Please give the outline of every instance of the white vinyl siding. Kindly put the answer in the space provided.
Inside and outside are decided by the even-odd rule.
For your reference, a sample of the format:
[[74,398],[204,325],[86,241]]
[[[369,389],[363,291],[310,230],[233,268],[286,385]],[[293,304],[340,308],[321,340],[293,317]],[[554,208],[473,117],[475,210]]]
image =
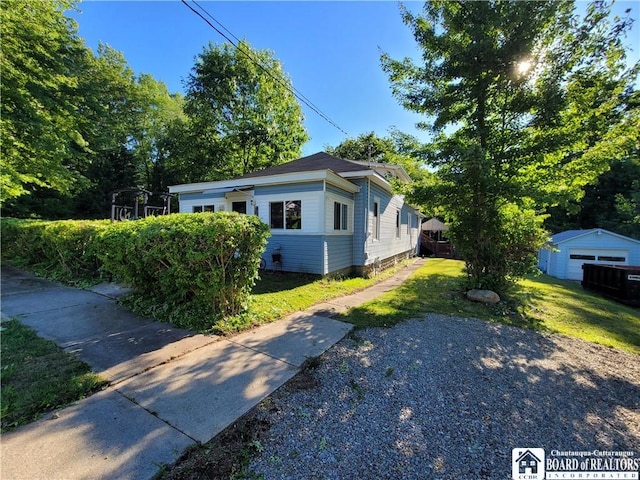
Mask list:
[[325,232],[330,235],[336,235],[353,234],[354,218],[354,204],[353,200],[347,198],[330,192],[325,192],[325,219],[324,224]]
[[324,233],[323,210],[324,210],[323,195],[321,191],[294,192],[261,194],[258,189],[254,197],[255,201],[254,212],[257,206],[258,217],[267,225],[271,225],[271,204],[280,202],[299,201],[301,206],[301,218],[300,229],[276,228],[272,229],[272,235],[278,235],[286,232],[288,234],[319,234]]

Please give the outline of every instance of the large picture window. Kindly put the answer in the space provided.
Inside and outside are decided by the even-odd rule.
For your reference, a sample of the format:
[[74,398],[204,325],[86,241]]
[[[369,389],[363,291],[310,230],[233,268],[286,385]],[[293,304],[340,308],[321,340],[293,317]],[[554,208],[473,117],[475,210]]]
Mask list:
[[270,202],[270,229],[277,229],[300,230],[302,221],[301,202],[300,200],[291,200],[293,201],[275,202]]

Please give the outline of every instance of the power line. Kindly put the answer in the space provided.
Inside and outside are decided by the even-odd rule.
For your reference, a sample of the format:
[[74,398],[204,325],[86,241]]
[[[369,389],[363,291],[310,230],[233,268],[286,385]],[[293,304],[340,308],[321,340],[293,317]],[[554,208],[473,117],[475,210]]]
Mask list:
[[[347,132],[345,131],[325,114],[304,95],[289,82],[278,76],[274,75],[270,69],[262,64],[256,59],[245,49],[240,46],[241,40],[228,30],[225,26],[194,0],[192,2],[210,18],[230,35],[227,35],[214,25],[198,11],[188,4],[186,0],[181,0],[183,4],[204,21],[228,42],[249,59],[253,63],[273,79],[288,90],[300,101],[335,128],[342,132],[344,135],[349,136]],[[236,41],[235,43],[229,36],[234,38]]]
[[[235,39],[238,44],[242,41],[229,30],[219,21],[214,17],[203,7],[195,0],[191,1],[206,14],[210,18]],[[294,89],[292,93],[297,94],[301,97],[301,100],[308,102],[307,105],[316,110],[323,116],[325,115],[315,104],[301,92],[292,85],[287,82],[285,86],[289,89]],[[251,52],[244,52],[247,56],[251,56]],[[239,49],[241,48],[237,45],[234,45]],[[258,60],[252,59],[253,61],[258,62]]]

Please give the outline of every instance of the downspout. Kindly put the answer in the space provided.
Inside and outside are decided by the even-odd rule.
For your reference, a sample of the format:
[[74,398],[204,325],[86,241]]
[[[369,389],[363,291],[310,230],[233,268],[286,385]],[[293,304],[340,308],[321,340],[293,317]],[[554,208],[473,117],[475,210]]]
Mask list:
[[364,265],[367,265],[368,261],[368,248],[367,250],[369,232],[370,220],[370,196],[371,192],[370,183],[370,177],[367,176],[367,197],[366,216],[365,229],[364,258]]
[[323,192],[321,206],[321,213],[320,218],[322,219],[321,230],[323,233],[322,237],[323,239],[323,272],[326,276],[329,272],[329,266],[327,238],[326,225],[327,225],[326,210],[326,202],[327,200],[326,195],[327,191],[326,187],[327,183],[326,180],[323,180]]

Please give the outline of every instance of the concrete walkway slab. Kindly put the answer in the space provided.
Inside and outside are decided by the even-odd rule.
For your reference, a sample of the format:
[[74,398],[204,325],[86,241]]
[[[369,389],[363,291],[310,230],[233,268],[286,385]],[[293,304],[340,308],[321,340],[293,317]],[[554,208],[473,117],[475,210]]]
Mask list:
[[174,462],[183,450],[195,442],[208,441],[296,374],[306,358],[319,355],[343,337],[353,326],[325,316],[362,304],[395,287],[424,262],[418,261],[391,279],[351,296],[331,301],[228,339],[196,334],[132,314],[112,300],[120,294],[114,286],[97,287],[97,293],[64,287],[13,269],[2,269],[2,316],[17,316],[21,321],[75,354],[112,382],[109,388],[41,420],[3,435],[0,444],[2,479],[74,479],[87,478],[150,479],[162,464]]
[[120,383],[116,388],[120,392],[180,431],[199,442],[207,442],[231,423],[296,374],[298,370],[283,362],[233,343],[223,340],[193,351],[188,355]]
[[121,381],[183,356],[192,351],[219,340],[217,336],[194,335],[178,341],[173,342],[155,350],[135,356],[105,369],[96,371],[99,374],[110,381],[112,385],[116,384]]
[[[112,382],[116,382],[170,360],[193,349],[197,348],[217,340],[215,336],[196,335],[190,331],[173,327],[165,323],[156,322],[142,325],[133,329],[118,331],[65,345],[65,350],[76,355],[91,366],[93,371],[103,375]],[[174,348],[165,348],[170,346],[174,344]]]
[[[96,294],[80,291],[77,296],[87,299],[84,303],[62,308],[54,306],[47,310],[43,310],[32,313],[25,313],[20,316],[20,321],[36,330],[41,336],[55,341],[64,348],[97,337],[104,337],[138,328],[145,325],[158,324],[153,319],[141,317],[110,300]],[[26,302],[31,299],[20,294]],[[3,299],[2,307],[5,312],[5,303]],[[91,295],[86,298],[85,294]]]
[[56,285],[48,286],[36,290],[22,291],[18,291],[8,295],[3,291],[6,284],[3,279],[3,286],[2,309],[3,313],[8,316],[18,316],[53,310],[67,307],[76,306],[94,302],[101,297],[91,292]]
[[229,338],[229,341],[266,354],[296,367],[300,367],[307,358],[318,356],[341,339],[352,329],[353,325],[319,316],[303,315],[305,316],[295,315],[287,318]]
[[149,479],[156,473],[160,465],[173,463],[183,450],[193,443],[193,439],[181,434],[161,420],[142,409],[114,390],[107,390],[96,394],[75,405],[12,432],[3,434],[0,444],[0,456],[2,460],[2,478],[7,480],[36,479],[62,480],[89,479]]
[[122,286],[118,284],[112,283],[105,283],[96,285],[89,288],[89,291],[108,297],[113,299],[117,299],[130,292],[132,288]]

